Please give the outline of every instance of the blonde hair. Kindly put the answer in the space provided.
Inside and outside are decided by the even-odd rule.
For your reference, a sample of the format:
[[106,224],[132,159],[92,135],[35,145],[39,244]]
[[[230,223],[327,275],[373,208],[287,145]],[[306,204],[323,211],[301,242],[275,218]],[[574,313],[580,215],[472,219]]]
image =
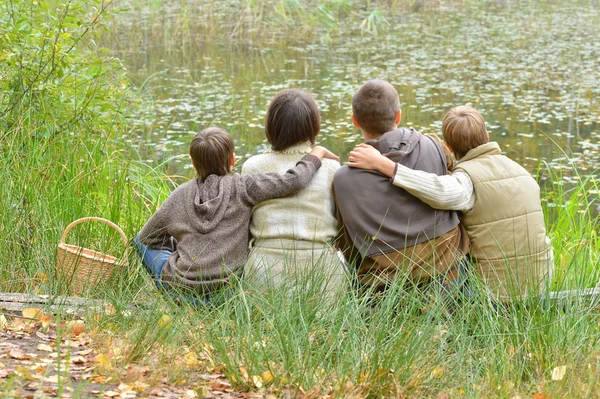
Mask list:
[[230,173],[231,167],[231,158],[234,153],[234,142],[231,136],[223,129],[216,127],[210,127],[196,134],[190,146],[190,155],[195,169],[200,180],[204,180],[208,175],[215,174],[221,176]]
[[487,131],[483,117],[476,109],[468,106],[460,106],[451,109],[444,117],[442,124],[442,132],[444,139],[454,152],[456,159],[460,159],[470,150],[488,142],[489,142],[489,135]]

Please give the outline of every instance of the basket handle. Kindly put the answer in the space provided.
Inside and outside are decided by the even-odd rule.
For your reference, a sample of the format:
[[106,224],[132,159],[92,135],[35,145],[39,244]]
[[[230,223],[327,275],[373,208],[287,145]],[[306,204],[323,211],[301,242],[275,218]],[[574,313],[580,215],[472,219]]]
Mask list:
[[[123,231],[114,223],[106,219],[98,217],[85,217],[76,220],[69,224],[65,229],[61,237],[60,242],[63,245],[68,234],[72,229],[72,228],[81,223],[90,221],[94,221],[103,223],[111,227],[118,232],[121,237],[126,249],[128,245],[128,241],[127,237]],[[125,255],[127,261],[127,252]]]

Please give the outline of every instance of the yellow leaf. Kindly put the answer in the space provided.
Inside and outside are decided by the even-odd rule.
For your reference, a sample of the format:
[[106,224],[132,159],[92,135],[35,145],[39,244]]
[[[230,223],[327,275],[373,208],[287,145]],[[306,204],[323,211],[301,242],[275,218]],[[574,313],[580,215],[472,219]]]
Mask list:
[[5,330],[8,326],[8,322],[6,318],[3,314],[0,314],[0,331],[1,331]]
[[554,368],[552,372],[552,380],[557,381],[559,381],[563,379],[566,373],[566,366],[558,366]]
[[38,319],[45,314],[43,312],[41,309],[37,308],[26,308],[22,310],[22,314],[24,318],[34,319]]
[[171,317],[165,314],[163,314],[158,321],[158,325],[161,327],[170,328],[172,324],[172,320]]
[[247,381],[249,380],[249,375],[245,367],[240,367],[239,370],[244,380]]
[[259,376],[253,375],[252,378],[252,382],[256,388],[261,388],[263,384],[262,383],[261,378]]
[[31,373],[30,370],[25,367],[21,366],[17,366],[16,365],[15,370],[20,377],[26,380],[28,380],[32,379]]
[[266,370],[268,371],[263,372],[261,376],[264,383],[266,384],[270,384],[273,382],[274,378],[272,373],[270,372],[272,371]]
[[48,278],[46,274],[40,271],[37,271],[35,274],[34,279],[38,280],[42,282],[47,282],[48,280]]
[[185,364],[189,366],[198,366],[199,362],[198,361],[198,357],[195,352],[192,351],[185,355],[184,360],[185,358]]
[[98,362],[99,367],[105,369],[109,369],[111,365],[109,356],[106,354],[100,354],[96,356],[95,355],[94,360],[97,364]]
[[439,378],[443,377],[444,373],[443,369],[441,367],[437,366],[435,367],[434,367],[430,374],[431,378]]
[[126,383],[122,383],[118,385],[118,390],[123,391],[128,391],[133,390],[131,385],[125,384]]

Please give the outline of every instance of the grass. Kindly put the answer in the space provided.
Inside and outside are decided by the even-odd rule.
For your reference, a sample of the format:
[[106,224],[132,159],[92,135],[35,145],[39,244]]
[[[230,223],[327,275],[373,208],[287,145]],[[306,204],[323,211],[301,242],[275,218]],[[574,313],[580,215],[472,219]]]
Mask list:
[[[374,304],[351,290],[324,303],[318,290],[257,292],[244,281],[236,282],[236,293],[219,307],[194,308],[178,305],[158,293],[137,260],[132,255],[129,269],[123,272],[117,283],[98,287],[92,295],[112,303],[116,311],[99,314],[91,310],[84,316],[88,330],[93,333],[96,350],[111,359],[100,371],[120,381],[133,381],[140,376],[131,373],[132,367],[147,367],[146,383],[192,384],[193,373],[224,373],[236,389],[271,393],[277,396],[396,397],[442,397],[443,391],[451,397],[527,397],[540,392],[552,397],[595,398],[600,390],[600,310],[577,298],[558,304],[532,300],[496,308],[479,289],[473,299],[457,304],[451,314],[439,299],[399,280]],[[129,100],[116,101],[101,119],[78,104],[75,114],[66,102],[50,102],[52,118],[39,116],[37,98],[24,96],[24,100],[0,130],[0,286],[2,292],[35,292],[53,295],[65,292],[54,273],[56,247],[61,234],[71,221],[84,216],[102,216],[119,224],[131,239],[181,178],[167,174],[168,163],[152,167],[138,159],[136,152],[121,141],[129,126],[118,115],[128,113]],[[551,182],[543,196],[556,258],[555,290],[593,287],[600,279],[600,241],[597,228],[599,221],[591,206],[598,198],[598,183],[590,177],[566,192],[560,175],[542,164],[540,174]],[[122,250],[117,236],[105,228],[89,225],[73,231],[69,242],[117,253]],[[259,13],[272,3],[248,2],[241,12]],[[286,14],[299,12],[299,2],[276,2]],[[122,85],[112,74],[102,74],[95,78],[112,87]],[[126,306],[135,301],[149,303],[149,308],[132,313]],[[553,369],[567,366],[563,379],[552,379]],[[319,11],[323,15],[349,12],[340,1],[340,9]],[[0,382],[0,392],[20,382],[15,379]],[[379,24],[377,13],[364,24]],[[240,33],[250,23],[244,19],[239,28]],[[72,396],[86,397],[80,389]],[[70,94],[60,84],[56,90]],[[83,115],[75,124],[73,115]]]

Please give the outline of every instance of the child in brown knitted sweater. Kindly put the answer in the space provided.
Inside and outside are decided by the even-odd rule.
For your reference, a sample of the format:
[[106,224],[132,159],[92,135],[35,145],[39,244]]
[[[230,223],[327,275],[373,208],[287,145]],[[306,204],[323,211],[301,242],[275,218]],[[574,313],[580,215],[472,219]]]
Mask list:
[[190,147],[190,155],[198,177],[178,187],[146,223],[134,241],[138,253],[142,259],[142,263],[155,280],[158,287],[170,292],[182,291],[185,297],[192,295],[202,302],[210,301],[211,293],[226,287],[232,275],[240,276],[248,254],[248,228],[252,207],[263,201],[295,193],[304,188],[319,168],[324,157],[334,159],[339,158],[323,147],[315,146],[310,154],[305,156],[291,169],[284,174],[272,173],[243,175],[230,173],[235,161],[233,138],[223,129],[213,127],[204,130],[195,136]]

